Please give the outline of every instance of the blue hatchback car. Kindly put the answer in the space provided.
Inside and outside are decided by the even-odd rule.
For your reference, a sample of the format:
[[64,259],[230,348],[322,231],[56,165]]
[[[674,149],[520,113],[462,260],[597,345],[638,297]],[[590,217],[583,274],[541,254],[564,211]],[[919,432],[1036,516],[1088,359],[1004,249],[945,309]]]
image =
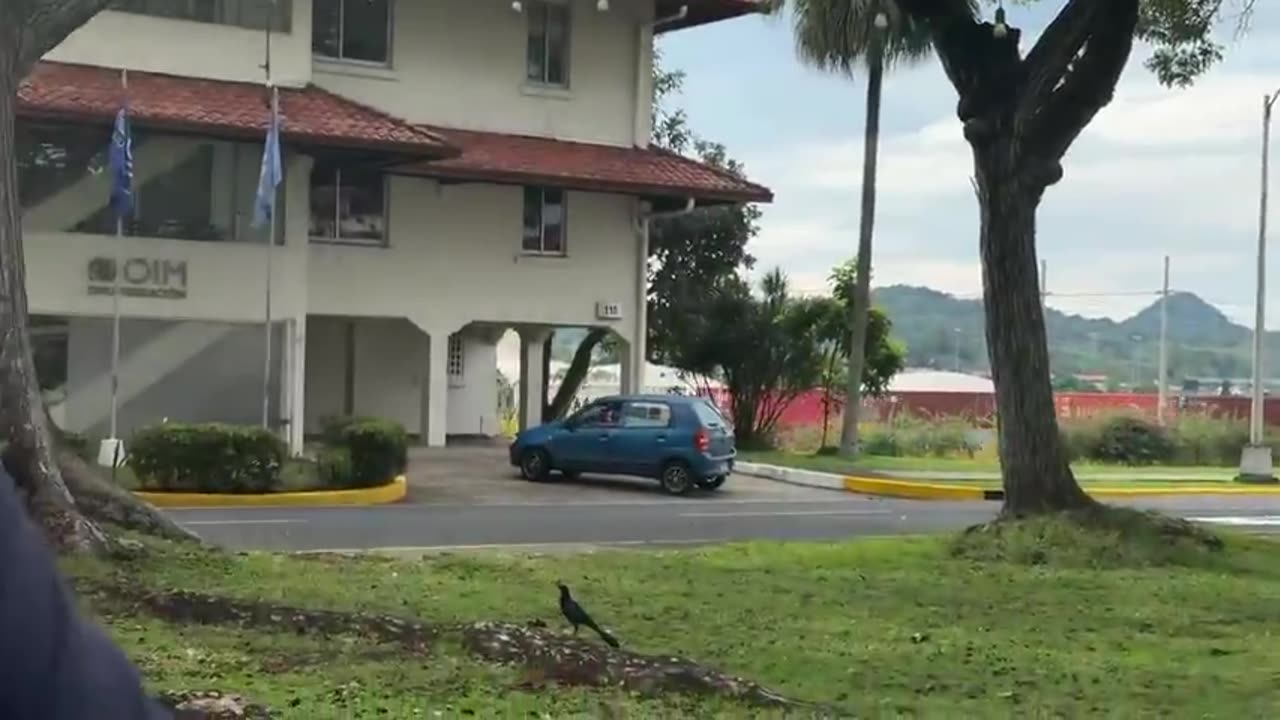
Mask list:
[[516,437],[509,450],[511,464],[519,468],[525,480],[544,481],[556,470],[571,479],[586,473],[641,476],[657,479],[666,492],[680,496],[695,488],[714,490],[722,486],[732,470],[736,453],[732,428],[714,405],[704,398],[673,395],[607,397],[594,401],[569,418],[525,430]]

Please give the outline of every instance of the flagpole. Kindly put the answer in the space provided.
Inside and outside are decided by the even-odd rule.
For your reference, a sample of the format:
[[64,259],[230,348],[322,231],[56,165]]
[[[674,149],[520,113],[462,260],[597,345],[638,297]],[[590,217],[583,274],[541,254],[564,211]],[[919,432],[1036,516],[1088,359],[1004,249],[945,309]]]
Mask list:
[[[262,420],[264,430],[269,428],[270,386],[273,338],[272,327],[272,287],[273,259],[278,213],[273,209],[268,230],[266,257],[265,308],[265,317],[264,340],[265,344],[263,381]],[[273,119],[278,107],[278,91],[272,88],[272,105]],[[274,186],[271,192],[276,192]]]
[[[116,246],[112,254],[114,267],[112,277],[112,328],[111,353],[110,438],[112,442],[112,468],[113,478],[119,462],[120,446],[118,435],[118,407],[121,311],[120,294],[120,276],[123,271],[123,264],[121,260],[121,251],[123,240],[123,213],[118,211],[116,219]],[[121,69],[121,84],[127,107],[128,81],[128,69]]]
[[[277,228],[276,219],[277,212],[273,204],[268,231],[266,254],[266,279],[264,291],[264,368],[262,382],[262,428],[270,430],[270,387],[273,339],[272,334],[272,301],[271,294],[274,246]],[[268,18],[265,31],[265,48],[264,69],[267,87],[271,92],[271,122],[274,128],[278,112],[278,92],[274,87],[272,80],[271,51],[272,28],[275,14],[275,1],[270,0],[268,8]],[[275,192],[274,186],[270,191]]]

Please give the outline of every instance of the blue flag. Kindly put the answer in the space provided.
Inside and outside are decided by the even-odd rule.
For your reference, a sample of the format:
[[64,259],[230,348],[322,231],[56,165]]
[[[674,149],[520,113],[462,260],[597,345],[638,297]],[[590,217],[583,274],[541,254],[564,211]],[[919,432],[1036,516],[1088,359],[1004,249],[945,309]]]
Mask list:
[[278,91],[273,88],[273,94],[269,126],[263,154],[259,183],[255,200],[255,210],[253,226],[258,228],[271,223],[274,216],[277,190],[283,175],[279,139],[280,124]]
[[127,109],[123,107],[117,113],[108,155],[111,178],[110,205],[118,219],[123,220],[132,215],[134,204],[133,181],[133,164],[132,141]]

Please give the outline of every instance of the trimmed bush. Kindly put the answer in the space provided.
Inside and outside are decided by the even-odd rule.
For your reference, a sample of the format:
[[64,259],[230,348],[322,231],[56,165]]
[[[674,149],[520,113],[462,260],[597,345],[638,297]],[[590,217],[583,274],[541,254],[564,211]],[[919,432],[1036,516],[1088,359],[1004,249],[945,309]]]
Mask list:
[[128,463],[138,478],[141,489],[180,492],[237,493],[261,493],[277,491],[281,486],[281,473],[287,454],[285,444],[272,433],[262,428],[221,424],[188,424],[168,423],[139,430],[130,440]]
[[1102,424],[1096,439],[1086,456],[1091,460],[1135,466],[1167,463],[1174,458],[1175,446],[1165,429],[1154,423],[1141,418],[1121,415],[1110,418]]
[[317,478],[321,486],[336,489],[348,488],[352,486],[354,473],[350,450],[343,447],[325,447],[318,452],[316,463]]
[[385,484],[405,471],[407,464],[408,440],[407,433],[401,425],[392,421],[369,419],[352,419],[344,422],[335,422],[330,430],[333,434],[326,442],[332,448],[340,448],[347,451],[351,470],[349,487],[373,487]]

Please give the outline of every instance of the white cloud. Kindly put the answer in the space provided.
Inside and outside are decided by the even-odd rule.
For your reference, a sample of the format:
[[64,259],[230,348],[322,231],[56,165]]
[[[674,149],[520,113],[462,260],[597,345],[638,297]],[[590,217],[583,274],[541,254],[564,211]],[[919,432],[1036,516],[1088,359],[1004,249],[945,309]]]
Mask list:
[[[1051,290],[1082,293],[1131,293],[1135,287],[1158,289],[1162,256],[1174,254],[1175,288],[1197,291],[1209,299],[1233,307],[1247,306],[1252,296],[1252,264],[1256,239],[1260,98],[1268,82],[1280,85],[1280,64],[1272,63],[1278,72],[1219,72],[1184,92],[1159,88],[1142,68],[1133,67],[1111,106],[1105,108],[1065,160],[1066,178],[1047,195],[1040,217],[1041,254],[1051,262]],[[976,255],[977,216],[971,183],[971,157],[957,121],[950,114],[943,114],[913,129],[895,128],[888,116],[881,146],[875,268],[877,284],[910,283],[970,296],[981,292]],[[781,264],[798,284],[822,285],[831,266],[850,256],[856,246],[862,163],[861,123],[854,119],[846,136],[828,141],[798,137],[746,155],[754,175],[774,188],[778,201],[765,212],[761,234],[753,247],[763,266]],[[1056,298],[1063,310],[1090,315],[1125,315],[1151,302],[1150,296]],[[895,91],[908,92],[912,82],[901,82]]]

